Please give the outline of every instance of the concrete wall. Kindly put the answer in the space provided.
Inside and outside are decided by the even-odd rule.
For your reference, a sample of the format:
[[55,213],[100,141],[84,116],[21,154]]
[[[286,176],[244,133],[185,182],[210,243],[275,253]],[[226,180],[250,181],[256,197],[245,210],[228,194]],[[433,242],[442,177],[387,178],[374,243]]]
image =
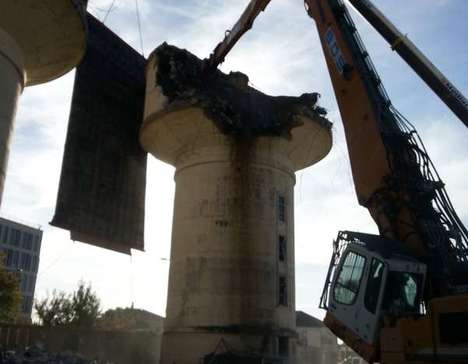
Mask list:
[[345,344],[344,343],[339,346],[339,353],[338,364],[367,364],[367,362],[363,359],[355,352]]
[[297,357],[297,364],[338,364],[338,351],[339,349],[336,336],[331,333],[327,328],[313,327],[297,327],[298,336],[296,353]]
[[104,362],[116,364],[159,364],[161,333],[157,331],[108,331],[86,330],[67,328],[48,328],[37,326],[21,326],[1,325],[0,330],[0,349],[22,350],[27,346],[38,345],[51,352],[60,352],[69,351],[80,354],[88,359],[98,359]]
[[18,99],[22,91],[24,84],[23,57],[22,51],[10,35],[0,28],[0,121],[0,204],[2,198],[11,140]]

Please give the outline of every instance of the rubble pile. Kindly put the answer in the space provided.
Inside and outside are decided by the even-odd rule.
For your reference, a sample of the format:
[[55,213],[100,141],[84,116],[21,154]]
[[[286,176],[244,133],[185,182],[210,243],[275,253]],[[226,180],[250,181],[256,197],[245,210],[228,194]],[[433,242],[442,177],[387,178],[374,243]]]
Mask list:
[[[0,351],[0,364],[104,364],[104,363],[94,360],[85,359],[80,355],[68,352],[60,353],[49,353],[42,349],[36,346],[34,346],[22,351]],[[111,364],[110,362],[105,364]]]

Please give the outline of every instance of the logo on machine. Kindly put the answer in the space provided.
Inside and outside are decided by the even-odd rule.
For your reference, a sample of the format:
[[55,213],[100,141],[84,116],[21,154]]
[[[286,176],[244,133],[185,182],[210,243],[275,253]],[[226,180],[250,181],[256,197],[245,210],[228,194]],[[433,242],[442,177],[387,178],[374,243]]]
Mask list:
[[346,70],[348,65],[339,47],[335,36],[331,28],[328,28],[325,34],[325,41],[336,66],[340,74],[344,76]]

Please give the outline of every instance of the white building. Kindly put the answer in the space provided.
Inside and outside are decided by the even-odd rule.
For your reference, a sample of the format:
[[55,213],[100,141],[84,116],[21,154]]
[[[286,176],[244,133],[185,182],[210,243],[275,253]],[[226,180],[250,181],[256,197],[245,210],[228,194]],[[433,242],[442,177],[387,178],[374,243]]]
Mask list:
[[37,274],[38,270],[42,236],[42,230],[17,222],[0,217],[0,250],[2,250],[5,256],[5,264],[8,270],[18,272],[21,278],[20,289],[22,296],[19,319],[29,321],[31,317]]

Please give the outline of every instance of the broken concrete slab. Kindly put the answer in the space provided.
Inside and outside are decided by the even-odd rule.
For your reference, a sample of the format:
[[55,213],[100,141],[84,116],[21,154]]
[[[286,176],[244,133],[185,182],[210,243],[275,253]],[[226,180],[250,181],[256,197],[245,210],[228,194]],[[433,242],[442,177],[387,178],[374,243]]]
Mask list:
[[[166,98],[165,111],[191,106],[198,106],[202,108],[209,118],[213,120],[223,133],[240,136],[287,136],[292,128],[298,125],[297,115],[301,115],[312,118],[330,128],[331,124],[325,117],[327,111],[316,104],[320,96],[317,92],[305,94],[298,97],[279,96],[275,97],[267,95],[249,86],[249,77],[241,72],[233,72],[225,74],[218,70],[208,73],[204,62],[189,52],[164,43],[155,50],[149,58],[149,62],[157,69],[154,81],[161,90],[161,94]],[[156,58],[157,62],[151,63]]]

